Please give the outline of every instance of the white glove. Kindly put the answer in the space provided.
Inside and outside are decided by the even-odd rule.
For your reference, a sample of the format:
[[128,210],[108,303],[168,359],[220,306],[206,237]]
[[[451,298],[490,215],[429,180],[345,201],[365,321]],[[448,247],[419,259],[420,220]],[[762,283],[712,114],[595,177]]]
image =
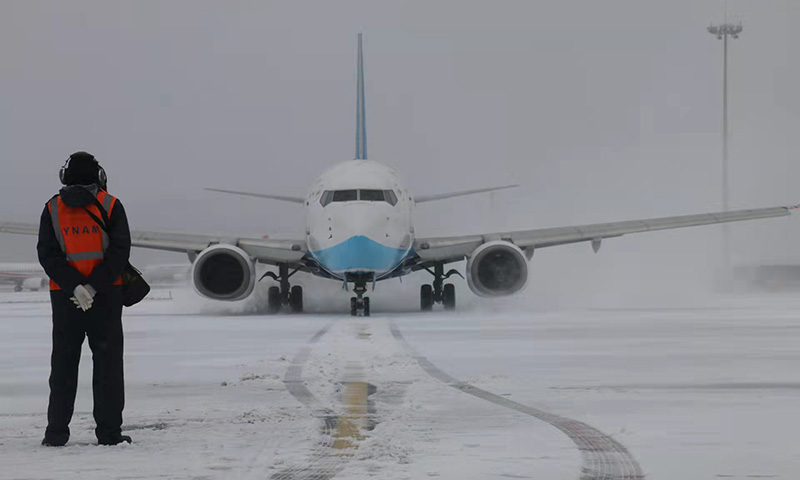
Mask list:
[[93,300],[96,293],[95,289],[91,285],[87,284],[88,285],[79,285],[75,288],[73,293],[74,295],[71,299],[76,306],[85,312],[91,308],[93,304]]

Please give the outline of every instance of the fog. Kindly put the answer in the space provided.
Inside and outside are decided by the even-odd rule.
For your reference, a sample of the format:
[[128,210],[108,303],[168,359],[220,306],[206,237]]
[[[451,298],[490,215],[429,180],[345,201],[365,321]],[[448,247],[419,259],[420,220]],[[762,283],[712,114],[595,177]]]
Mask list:
[[[370,2],[22,1],[0,2],[0,139],[2,220],[37,222],[44,203],[58,190],[57,170],[71,152],[83,149],[93,152],[109,174],[109,190],[124,202],[133,229],[303,237],[303,211],[297,205],[204,192],[205,186],[302,196],[317,174],[336,162],[352,158],[354,151],[356,33],[364,32],[369,156],[395,167],[417,195],[520,182],[517,190],[418,206],[417,236],[450,235],[621,220],[720,210],[722,44],[705,30],[709,23],[723,21],[724,5],[720,1]],[[797,95],[800,4],[788,1],[727,1],[728,20],[745,24],[743,35],[730,44],[731,209],[797,203],[800,100]],[[663,294],[683,296],[709,288],[720,260],[719,226],[630,236],[606,241],[597,255],[586,244],[539,250],[533,258],[527,300],[588,303]],[[798,219],[777,219],[731,226],[735,265],[800,261],[794,245],[800,229]],[[34,238],[2,235],[0,261],[35,261]],[[184,262],[185,255],[134,250],[133,263]],[[418,302],[412,286],[427,278],[417,273],[404,284],[409,301]]]

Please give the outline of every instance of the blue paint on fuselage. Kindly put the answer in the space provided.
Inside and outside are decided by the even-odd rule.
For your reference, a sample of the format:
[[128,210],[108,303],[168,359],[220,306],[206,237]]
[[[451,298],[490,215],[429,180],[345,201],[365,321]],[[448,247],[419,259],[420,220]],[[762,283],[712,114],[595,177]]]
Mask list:
[[407,256],[409,251],[383,245],[365,236],[358,235],[331,247],[317,251],[311,251],[312,256],[317,260],[324,269],[333,274],[341,274],[345,272],[374,272],[379,275],[395,269]]

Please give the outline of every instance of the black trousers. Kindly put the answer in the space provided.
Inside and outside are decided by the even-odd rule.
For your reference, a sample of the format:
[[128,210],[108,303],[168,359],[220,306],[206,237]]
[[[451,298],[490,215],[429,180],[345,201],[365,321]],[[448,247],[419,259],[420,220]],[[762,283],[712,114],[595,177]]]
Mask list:
[[120,435],[124,402],[122,308],[121,287],[113,287],[108,294],[96,294],[92,308],[83,313],[70,299],[71,293],[60,291],[51,291],[53,319],[51,374],[49,379],[50,393],[48,411],[48,424],[45,435],[46,440],[57,443],[65,443],[70,436],[69,424],[73,414],[77,388],[80,356],[84,337],[88,337],[88,342],[93,354],[93,413],[96,424],[96,436],[101,443]]

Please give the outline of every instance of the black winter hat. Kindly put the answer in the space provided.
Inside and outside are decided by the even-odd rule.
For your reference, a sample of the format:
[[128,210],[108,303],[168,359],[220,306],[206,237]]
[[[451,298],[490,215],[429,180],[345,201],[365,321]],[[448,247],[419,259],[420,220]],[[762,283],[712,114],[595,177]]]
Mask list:
[[87,152],[80,151],[72,154],[68,160],[64,167],[64,171],[62,180],[65,185],[86,185],[99,183],[99,164],[93,155]]

